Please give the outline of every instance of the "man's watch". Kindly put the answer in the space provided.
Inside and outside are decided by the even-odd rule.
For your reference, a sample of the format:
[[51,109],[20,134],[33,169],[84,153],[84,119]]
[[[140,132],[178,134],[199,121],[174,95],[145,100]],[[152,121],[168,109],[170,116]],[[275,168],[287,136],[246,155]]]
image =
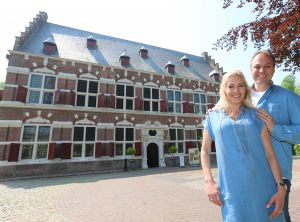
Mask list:
[[277,182],[276,184],[278,185],[276,186],[285,187],[285,184],[282,182]]

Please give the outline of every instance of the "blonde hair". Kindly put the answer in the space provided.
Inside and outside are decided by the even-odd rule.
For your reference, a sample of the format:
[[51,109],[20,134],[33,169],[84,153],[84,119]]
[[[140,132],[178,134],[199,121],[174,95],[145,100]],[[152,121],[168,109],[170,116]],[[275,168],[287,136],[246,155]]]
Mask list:
[[243,105],[249,108],[254,108],[254,106],[252,103],[250,93],[250,89],[248,85],[244,75],[243,74],[240,70],[234,70],[227,73],[223,76],[220,88],[220,99],[214,108],[215,109],[227,109],[231,107],[232,106],[228,98],[225,93],[225,90],[227,86],[229,78],[232,76],[236,76],[240,77],[243,81],[244,87],[245,85],[246,91],[245,97],[243,100]]

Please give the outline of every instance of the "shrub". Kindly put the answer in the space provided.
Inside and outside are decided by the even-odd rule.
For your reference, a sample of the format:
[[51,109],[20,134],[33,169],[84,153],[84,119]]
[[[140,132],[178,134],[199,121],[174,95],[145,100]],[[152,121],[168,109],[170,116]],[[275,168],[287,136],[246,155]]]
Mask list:
[[300,144],[296,144],[295,146],[294,144],[294,148],[295,154],[296,156],[300,156]]
[[126,154],[129,155],[130,155],[134,156],[136,153],[136,149],[134,147],[130,147],[128,148],[127,149]]

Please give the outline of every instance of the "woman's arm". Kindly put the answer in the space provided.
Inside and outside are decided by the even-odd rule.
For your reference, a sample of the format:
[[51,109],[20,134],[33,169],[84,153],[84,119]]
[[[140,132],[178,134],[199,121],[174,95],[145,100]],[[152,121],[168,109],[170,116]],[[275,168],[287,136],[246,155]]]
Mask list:
[[206,188],[206,191],[210,201],[219,206],[223,206],[223,204],[220,198],[220,195],[217,183],[214,180],[211,172],[210,163],[209,153],[211,145],[211,139],[209,134],[207,130],[205,129],[204,128],[202,145],[201,152],[201,162],[202,168],[204,175],[205,184]]
[[284,200],[286,191],[285,186],[282,186],[283,182],[281,171],[275,154],[272,147],[271,138],[269,132],[266,127],[265,124],[264,126],[261,133],[261,137],[263,142],[265,153],[275,181],[276,181],[278,190],[276,194],[274,194],[268,203],[267,207],[269,208],[274,202],[275,204],[275,208],[270,217],[273,218],[277,217],[282,211],[284,204]]

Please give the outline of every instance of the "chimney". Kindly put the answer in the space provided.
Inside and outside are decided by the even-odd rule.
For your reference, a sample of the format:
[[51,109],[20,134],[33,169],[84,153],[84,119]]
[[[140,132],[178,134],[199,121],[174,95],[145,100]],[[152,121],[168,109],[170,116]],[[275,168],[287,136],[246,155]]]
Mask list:
[[52,54],[56,52],[57,51],[57,47],[54,39],[52,35],[51,37],[50,37],[44,41],[43,42],[43,53],[48,54]]
[[213,80],[217,82],[221,82],[220,75],[217,71],[213,70],[209,75]]
[[126,50],[124,50],[124,51],[120,56],[119,61],[120,61],[122,66],[128,66],[130,61],[130,57],[126,54]]
[[148,58],[148,50],[143,46],[142,46],[139,51],[140,56],[144,59]]
[[167,61],[169,62],[165,65],[165,69],[166,69],[168,73],[173,74],[175,73],[175,66],[171,61]]
[[93,34],[91,34],[87,39],[87,48],[92,49],[96,48],[97,44],[97,40],[93,37]]
[[190,66],[189,65],[189,59],[185,54],[180,60],[182,64],[186,67]]

